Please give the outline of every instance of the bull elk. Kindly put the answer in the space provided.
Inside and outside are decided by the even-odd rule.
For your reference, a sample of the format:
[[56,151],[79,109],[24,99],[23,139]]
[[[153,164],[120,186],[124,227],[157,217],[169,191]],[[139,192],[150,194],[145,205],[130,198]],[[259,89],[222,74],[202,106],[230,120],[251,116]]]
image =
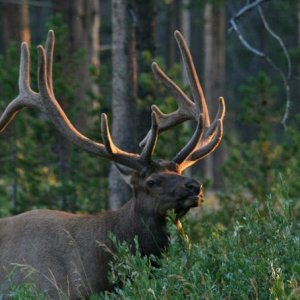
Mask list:
[[[0,219],[0,289],[4,295],[8,296],[9,273],[14,283],[21,284],[29,281],[34,283],[51,298],[58,299],[63,294],[73,299],[84,298],[94,293],[112,288],[107,277],[109,270],[108,262],[112,259],[113,244],[109,236],[111,232],[119,241],[125,241],[130,245],[134,244],[133,240],[137,235],[142,255],[158,255],[167,247],[168,239],[166,228],[167,211],[173,209],[179,218],[191,208],[199,205],[202,198],[202,186],[195,180],[181,175],[184,170],[210,154],[219,146],[223,133],[223,120],[225,112],[224,98],[219,98],[219,105],[215,120],[211,123],[205,98],[189,50],[181,33],[176,30],[175,35],[187,73],[192,95],[191,99],[166,75],[156,63],[152,64],[154,75],[171,93],[178,103],[178,110],[164,115],[157,106],[152,105],[151,128],[141,143],[141,154],[127,152],[117,147],[111,137],[106,114],[101,115],[102,143],[95,142],[82,134],[73,126],[56,99],[54,94],[52,76],[54,41],[54,31],[49,31],[45,47],[38,45],[38,94],[30,88],[30,58],[27,44],[22,42],[19,75],[19,95],[7,106],[0,119],[0,131],[4,130],[22,108],[29,107],[37,109],[46,115],[63,137],[89,153],[108,159],[115,163],[126,181],[133,188],[133,198],[118,210],[92,215],[82,215],[50,210],[34,210],[15,216]],[[151,157],[154,150],[159,133],[188,120],[195,120],[197,124],[193,136],[171,161],[159,160],[154,161]],[[25,266],[30,267],[32,272],[24,272]]]

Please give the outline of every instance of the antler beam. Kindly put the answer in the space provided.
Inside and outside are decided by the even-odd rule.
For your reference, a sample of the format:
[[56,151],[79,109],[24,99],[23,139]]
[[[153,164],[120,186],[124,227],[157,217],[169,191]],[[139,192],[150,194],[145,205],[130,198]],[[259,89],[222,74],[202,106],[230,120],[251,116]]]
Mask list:
[[47,115],[56,128],[64,137],[84,150],[88,152],[108,159],[114,162],[139,171],[151,163],[151,158],[159,133],[177,125],[187,120],[194,120],[198,123],[196,129],[191,139],[179,153],[175,156],[173,160],[181,171],[208,155],[217,148],[221,141],[223,133],[223,120],[225,113],[225,104],[223,98],[219,98],[219,109],[213,122],[211,123],[204,94],[195,69],[191,54],[183,37],[179,31],[175,31],[175,36],[188,77],[192,95],[192,100],[166,75],[156,63],[152,63],[152,69],[155,77],[171,92],[178,104],[178,109],[170,114],[163,114],[157,106],[152,105],[152,123],[149,132],[141,143],[143,149],[141,154],[127,152],[117,147],[112,140],[106,114],[101,115],[101,128],[103,144],[91,140],[79,132],[70,121],[54,96],[52,73],[54,44],[55,40],[54,33],[51,29],[48,33],[45,50],[43,46],[37,46],[38,58],[38,93],[31,90],[30,83],[30,57],[27,43],[22,43],[19,76],[19,94],[7,107],[0,118],[0,132],[4,130],[13,119],[17,112],[26,107],[36,108]]
[[151,138],[144,149],[142,155],[127,152],[118,148],[112,141],[107,122],[107,116],[103,114],[101,120],[102,135],[104,144],[98,143],[81,134],[73,125],[68,118],[59,104],[55,97],[53,89],[52,71],[53,61],[53,55],[55,39],[54,32],[50,30],[47,37],[46,45],[46,49],[42,46],[37,47],[39,63],[38,66],[38,82],[39,94],[31,90],[30,83],[30,57],[27,43],[22,43],[19,76],[19,94],[7,107],[0,118],[0,132],[4,130],[13,119],[17,112],[26,107],[34,108],[39,110],[43,113],[48,116],[58,131],[71,142],[88,152],[108,159],[133,169],[140,170],[145,167],[146,163],[149,162],[157,137],[155,112],[153,114],[152,123]]

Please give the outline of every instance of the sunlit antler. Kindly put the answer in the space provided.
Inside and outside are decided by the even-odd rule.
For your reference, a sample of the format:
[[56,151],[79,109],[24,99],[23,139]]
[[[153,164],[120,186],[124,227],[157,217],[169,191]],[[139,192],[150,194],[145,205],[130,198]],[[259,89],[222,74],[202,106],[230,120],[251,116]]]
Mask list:
[[187,120],[194,120],[198,123],[194,134],[190,140],[180,152],[173,159],[181,171],[208,155],[217,148],[222,138],[223,132],[223,120],[225,112],[225,106],[223,98],[219,98],[219,109],[213,122],[211,123],[205,98],[192,59],[190,52],[182,35],[176,30],[175,35],[187,73],[192,93],[192,100],[163,72],[157,64],[153,63],[152,68],[155,76],[174,96],[178,104],[178,109],[174,112],[167,114],[162,113],[157,106],[152,105],[152,125],[146,137],[141,143],[143,149],[141,154],[127,152],[122,150],[115,145],[110,134],[106,114],[101,114],[101,127],[103,143],[98,143],[81,134],[72,124],[55,98],[53,87],[52,73],[54,42],[54,32],[49,30],[45,50],[42,45],[37,47],[39,60],[38,69],[38,82],[39,94],[31,90],[30,83],[30,58],[27,43],[22,43],[19,76],[19,95],[7,107],[0,118],[0,133],[10,123],[18,111],[26,107],[35,108],[46,114],[61,134],[73,143],[88,152],[108,159],[132,169],[140,170],[147,166],[151,163],[151,156],[156,144],[158,134]]
[[[219,107],[214,121],[210,124],[210,119],[204,94],[196,72],[190,52],[184,39],[179,31],[175,31],[175,37],[179,47],[185,68],[187,72],[188,78],[192,93],[192,100],[164,73],[156,63],[153,63],[152,67],[155,77],[169,90],[176,100],[178,104],[178,109],[172,113],[166,114],[162,113],[158,107],[153,104],[152,111],[156,112],[158,124],[158,132],[161,132],[177,125],[187,120],[196,120],[197,126],[194,135],[181,151],[174,157],[173,161],[177,163],[181,171],[185,169],[206,156],[216,149],[221,141],[223,133],[223,120],[225,113],[225,105],[223,97],[219,99]],[[150,132],[139,145],[144,146],[149,137]]]
[[107,118],[105,114],[101,114],[101,125],[103,144],[95,142],[80,133],[72,124],[57,101],[54,94],[53,88],[52,71],[54,43],[55,39],[53,31],[49,31],[46,43],[46,49],[41,46],[37,47],[39,61],[38,70],[38,83],[39,93],[33,92],[30,86],[30,57],[28,47],[26,43],[22,43],[21,50],[21,55],[19,75],[19,95],[7,107],[0,118],[0,132],[6,128],[12,120],[18,111],[25,107],[29,107],[37,109],[47,115],[60,133],[70,141],[86,151],[93,154],[104,157],[118,163],[133,169],[140,170],[148,164],[157,138],[157,130],[156,113],[153,113],[150,138],[145,147],[141,155],[127,152],[120,149],[113,143],[109,130]]

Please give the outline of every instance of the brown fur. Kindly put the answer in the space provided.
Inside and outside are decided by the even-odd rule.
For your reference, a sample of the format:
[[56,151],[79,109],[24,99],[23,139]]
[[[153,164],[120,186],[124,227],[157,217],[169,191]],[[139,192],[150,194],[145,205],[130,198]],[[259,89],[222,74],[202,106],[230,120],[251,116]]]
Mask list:
[[[109,236],[110,231],[121,241],[126,241],[132,245],[134,237],[137,235],[143,256],[151,254],[158,255],[167,247],[168,239],[166,228],[166,214],[169,209],[174,209],[179,214],[183,214],[190,208],[199,204],[201,187],[195,180],[182,176],[169,167],[161,166],[161,170],[148,170],[132,176],[133,198],[117,211],[111,211],[94,215],[78,215],[58,211],[44,210],[35,210],[21,214],[17,216],[0,219],[0,282],[5,294],[8,286],[7,276],[13,270],[11,277],[15,283],[20,284],[28,281],[35,282],[38,288],[47,293],[53,299],[59,299],[60,292],[74,299],[85,297],[93,293],[113,288],[107,278],[109,269],[108,262],[112,259],[113,246]],[[31,269],[36,270],[31,276],[26,277]]]

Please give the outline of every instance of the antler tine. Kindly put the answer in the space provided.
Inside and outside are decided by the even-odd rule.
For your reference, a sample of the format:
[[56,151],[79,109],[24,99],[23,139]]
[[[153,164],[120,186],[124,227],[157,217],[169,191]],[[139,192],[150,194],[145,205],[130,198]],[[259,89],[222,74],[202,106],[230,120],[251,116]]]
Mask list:
[[49,30],[47,37],[46,43],[45,45],[46,55],[47,75],[47,82],[49,90],[50,91],[52,95],[54,95],[53,84],[53,78],[52,74],[53,70],[53,54],[54,50],[55,38],[54,32],[53,30]]
[[[222,139],[223,135],[223,121],[225,114],[225,104],[224,100],[221,96],[219,99],[219,108],[215,119],[209,128],[203,128],[202,136],[197,137],[196,132],[187,145],[182,149],[183,154],[182,157],[175,157],[174,160],[179,166],[179,169],[181,172],[198,161],[204,158],[214,151],[219,145]],[[195,147],[188,147],[188,144],[197,144]]]
[[197,126],[197,127],[192,137],[189,141],[184,147],[173,159],[174,163],[175,162],[179,165],[186,159],[195,148],[197,146],[199,139],[200,141],[203,134],[204,122],[204,118],[203,114],[200,114],[199,116],[199,120]]
[[208,129],[205,134],[205,138],[207,138],[212,135],[213,135],[215,130],[216,130],[219,119],[220,120],[224,121],[223,120],[225,116],[225,102],[223,97],[220,97],[219,100],[218,110],[216,116],[214,120],[211,124],[211,125]]
[[38,95],[31,90],[30,85],[30,56],[28,46],[24,41],[21,45],[21,51],[19,73],[18,85],[19,89],[19,95],[13,100],[9,104],[4,111],[0,118],[0,133],[10,124],[14,117],[17,113],[19,111],[25,107],[36,107],[36,103],[38,100]]
[[20,59],[19,78],[18,82],[19,90],[20,94],[25,93],[31,90],[30,87],[30,56],[28,46],[26,42],[21,43],[21,55]]
[[222,120],[219,119],[217,123],[216,133],[215,134],[211,141],[206,144],[195,151],[191,154],[190,158],[193,162],[194,163],[199,160],[202,159],[207,156],[216,149],[219,145],[222,139],[223,135],[223,124]]
[[141,158],[143,162],[149,163],[151,160],[151,156],[153,152],[157,141],[158,135],[158,122],[157,115],[155,111],[153,111],[151,115],[151,128],[149,132],[149,137],[147,140],[147,142],[141,154]]
[[42,95],[42,99],[45,99],[43,96],[46,96],[46,101],[47,99],[48,101],[49,92],[50,92],[48,88],[47,69],[46,60],[45,48],[44,50],[43,46],[39,45],[38,47],[37,45],[38,59],[38,88],[41,95]]
[[192,154],[179,165],[179,170],[182,172],[187,168],[191,166],[197,162],[198,161],[204,158],[214,151],[219,145],[221,142],[223,135],[223,125],[222,120],[218,120],[216,131],[216,133],[211,141],[204,145],[204,146],[200,147],[192,152]]
[[108,153],[112,154],[116,152],[116,149],[111,137],[110,131],[109,129],[107,115],[104,113],[102,113],[101,116],[101,133],[104,145]]
[[108,124],[108,119],[106,114],[102,112],[101,117],[101,132],[104,145],[107,152],[112,155],[122,155],[127,156],[134,157],[140,160],[140,156],[136,154],[126,152],[117,147],[114,143],[111,137],[111,135]]
[[210,127],[210,120],[207,106],[204,94],[196,72],[192,57],[189,49],[184,38],[180,32],[176,30],[174,34],[176,40],[180,50],[181,54],[187,73],[194,101],[197,107],[198,113],[203,113],[204,123],[205,127]]

